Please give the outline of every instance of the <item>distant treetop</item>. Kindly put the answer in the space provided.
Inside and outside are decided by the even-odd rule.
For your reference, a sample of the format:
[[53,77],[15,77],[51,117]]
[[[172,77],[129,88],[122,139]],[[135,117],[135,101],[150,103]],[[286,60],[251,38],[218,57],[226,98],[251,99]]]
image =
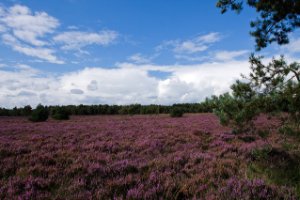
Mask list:
[[300,0],[236,0],[218,0],[217,7],[221,9],[222,14],[230,10],[236,11],[238,14],[243,8],[243,3],[246,2],[250,7],[255,8],[260,15],[256,20],[250,23],[251,27],[255,29],[249,33],[255,38],[256,44],[256,50],[260,50],[266,47],[271,43],[276,42],[280,45],[289,43],[288,33],[289,33],[300,27]]

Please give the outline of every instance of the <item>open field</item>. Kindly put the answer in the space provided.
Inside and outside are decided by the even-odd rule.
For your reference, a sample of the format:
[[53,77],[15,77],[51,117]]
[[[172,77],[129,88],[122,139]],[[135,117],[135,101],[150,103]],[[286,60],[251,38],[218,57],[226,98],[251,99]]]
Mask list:
[[[296,199],[297,180],[289,182],[289,178],[294,176],[295,170],[299,173],[297,158],[293,157],[298,151],[299,147],[293,137],[284,137],[276,132],[278,121],[260,117],[255,125],[269,131],[263,132],[259,135],[233,135],[230,129],[220,125],[217,117],[212,114],[190,114],[180,118],[171,118],[167,115],[107,116],[75,116],[67,121],[60,121],[48,120],[47,122],[33,123],[22,117],[0,117],[0,199],[194,199]],[[263,171],[268,168],[285,170],[282,174]],[[297,167],[295,169],[284,169],[285,165]]]

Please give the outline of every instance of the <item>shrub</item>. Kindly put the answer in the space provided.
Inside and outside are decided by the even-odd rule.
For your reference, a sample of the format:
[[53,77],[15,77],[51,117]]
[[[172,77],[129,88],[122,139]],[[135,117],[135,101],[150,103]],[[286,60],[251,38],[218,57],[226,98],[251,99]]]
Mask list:
[[128,114],[130,115],[134,115],[142,113],[141,112],[141,105],[139,104],[131,104],[133,105],[129,105],[128,108]]
[[51,117],[56,120],[69,120],[69,115],[70,115],[69,111],[65,108],[61,107],[55,107],[51,109]]
[[260,137],[265,139],[266,138],[269,136],[270,132],[269,130],[258,130],[257,133]]
[[181,108],[177,107],[175,107],[171,109],[170,116],[173,117],[182,117],[184,113],[184,112]]
[[233,91],[233,94],[226,93],[222,95],[220,95],[216,101],[217,107],[214,109],[214,113],[219,117],[221,125],[230,125],[234,130],[234,134],[237,134],[245,132],[251,132],[254,127],[253,124],[253,119],[258,115],[259,111],[259,104],[262,98],[255,97],[253,92],[246,83],[238,81],[233,85],[231,87]]
[[268,156],[272,150],[272,147],[268,145],[264,146],[262,148],[254,149],[252,150],[251,155],[252,159],[255,160],[267,159]]
[[25,106],[22,110],[21,108],[21,115],[24,116],[28,116],[32,113],[32,109],[30,105]]
[[126,106],[124,106],[117,112],[121,115],[128,115],[129,113],[128,107]]
[[29,118],[30,121],[35,122],[39,122],[46,121],[48,118],[49,113],[47,108],[40,104],[36,107],[37,108],[33,110],[31,116]]

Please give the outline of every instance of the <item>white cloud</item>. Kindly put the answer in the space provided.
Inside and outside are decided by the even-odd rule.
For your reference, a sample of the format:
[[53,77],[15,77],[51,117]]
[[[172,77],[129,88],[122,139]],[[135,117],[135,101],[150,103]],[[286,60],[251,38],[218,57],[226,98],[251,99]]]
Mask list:
[[74,88],[76,89],[71,89],[70,92],[72,94],[84,94],[84,91],[80,89],[78,89]]
[[143,54],[138,53],[136,54],[135,54],[129,57],[128,60],[135,63],[140,64],[150,63],[153,58],[151,57],[152,58],[141,55]]
[[115,41],[118,35],[115,31],[101,31],[98,33],[87,32],[75,31],[71,31],[69,32],[65,32],[58,35],[54,37],[54,41],[63,44],[62,49],[67,50],[79,50],[84,47],[90,45],[94,45],[92,44],[98,45],[105,46],[110,44]]
[[21,72],[33,74],[37,74],[40,73],[40,70],[33,68],[30,66],[26,64],[16,64],[14,68],[20,71]]
[[[113,104],[127,104],[136,103],[149,104],[153,103],[158,104],[170,104],[184,102],[199,102],[209,95],[216,94],[220,94],[229,90],[229,86],[233,83],[235,79],[240,77],[240,73],[247,73],[249,69],[247,60],[242,61],[233,61],[213,63],[206,63],[194,65],[168,65],[164,66],[151,64],[141,64],[123,63],[119,64],[114,68],[98,68],[100,67],[86,68],[81,70],[60,75],[50,75],[46,76],[40,71],[36,71],[28,66],[24,66],[20,65],[15,71],[6,71],[0,68],[0,104],[7,107],[22,106],[29,104],[34,106],[40,103],[51,105],[62,104],[98,104],[102,103]],[[148,72],[154,70],[170,73],[170,76],[162,78],[150,76]]]
[[53,84],[56,84],[55,79],[48,77],[40,77],[37,70],[25,65],[18,65],[14,71],[8,71],[0,69],[0,104],[3,106],[10,107],[27,105],[29,104],[34,105],[38,104],[41,100],[39,98],[38,93],[51,91],[49,88],[53,87]]
[[201,62],[205,60],[209,60],[210,57],[206,56],[199,56],[187,55],[183,55],[178,54],[174,55],[175,58],[179,60],[184,60],[192,62]]
[[234,61],[220,62],[209,62],[200,64],[190,65],[171,65],[167,66],[147,65],[140,65],[126,64],[124,63],[120,65],[124,68],[134,68],[138,67],[139,69],[148,70],[158,70],[166,72],[171,72],[172,74],[169,78],[159,81],[158,93],[158,97],[157,102],[166,104],[182,102],[198,102],[202,101],[206,97],[208,97],[214,94],[217,95],[221,94],[229,90],[230,86],[236,79],[240,78],[240,73],[248,74],[249,70],[249,65],[247,60],[242,60],[238,61]]
[[[133,69],[117,68],[110,69],[100,68],[86,68],[76,72],[69,73],[61,77],[60,77],[62,88],[63,90],[67,91],[71,88],[75,87],[82,90],[86,96],[97,96],[109,103],[109,102],[121,104],[122,103],[146,102],[148,100],[147,98],[152,92],[152,96],[154,95],[157,87],[157,83],[156,79],[148,76],[147,71],[137,68]],[[92,82],[93,87],[90,86]]]
[[[62,49],[69,50],[77,50],[83,53],[89,53],[80,49],[86,46],[94,44],[105,46],[111,44],[117,38],[118,34],[114,31],[106,30],[108,31],[101,31],[97,33],[79,31],[70,31],[57,34],[57,29],[60,24],[59,20],[54,17],[49,15],[45,12],[34,12],[28,7],[21,5],[15,5],[9,8],[5,8],[0,6],[0,32],[3,43],[11,47],[13,50],[28,56],[34,57],[47,62],[58,64],[63,64],[64,62],[55,55],[57,48],[55,42],[59,43]],[[57,35],[53,38],[54,33]]]
[[94,91],[98,89],[98,82],[96,80],[92,80],[87,86],[87,89],[91,91]]
[[59,59],[54,55],[55,51],[49,48],[39,47],[33,47],[26,45],[22,44],[13,36],[9,34],[3,34],[2,37],[3,42],[7,45],[9,46],[15,51],[25,54],[25,55],[34,57],[39,58],[43,60],[45,60],[51,63],[59,64],[63,64],[64,63],[63,61]]
[[287,51],[291,53],[299,53],[300,51],[300,38],[292,37],[290,43],[281,47],[282,50]]
[[218,61],[223,61],[227,62],[231,60],[235,60],[237,59],[242,60],[240,59],[245,59],[245,56],[248,56],[249,52],[248,50],[241,50],[237,51],[220,51],[208,52],[208,55],[203,56],[201,55],[193,55],[179,54],[175,54],[174,57],[179,60],[185,60],[191,62]]
[[197,41],[185,41],[181,43],[175,45],[174,51],[177,53],[195,53],[204,51],[208,49],[208,45],[201,43],[195,42]]
[[216,32],[212,32],[214,33],[210,33],[205,35],[200,36],[196,39],[198,42],[207,43],[214,43],[220,40],[221,38],[220,34]]
[[59,25],[59,21],[55,18],[51,16],[44,12],[32,12],[28,7],[20,5],[15,5],[7,9],[1,7],[0,14],[1,15],[0,22],[0,34],[2,31],[2,36],[1,36],[3,43],[11,47],[15,51],[23,54],[29,56],[41,59],[41,60],[57,64],[63,64],[64,62],[55,56],[55,49],[48,47],[49,43],[45,38],[46,34],[53,33]]
[[169,101],[178,102],[189,102],[194,101],[196,102],[200,100],[198,99],[190,99],[186,97],[192,94],[191,93],[195,92],[193,86],[193,84],[188,83],[179,79],[179,77],[172,77],[165,80],[159,82],[158,93],[158,98],[160,103],[165,103],[167,104],[171,102]]
[[32,13],[28,7],[20,5],[14,5],[7,10],[3,15],[3,16],[0,20],[7,28],[11,29],[13,35],[20,40],[34,46],[43,46],[48,43],[38,38],[44,37],[46,33],[52,33],[59,25],[59,21],[55,18],[51,16],[44,12],[38,12]]
[[68,26],[67,29],[72,30],[76,30],[80,29],[76,26],[72,25],[73,26]]
[[173,40],[167,41],[160,45],[155,49],[160,50],[161,50],[165,48],[171,47],[174,52],[178,54],[192,54],[200,52],[207,50],[210,46],[212,44],[220,40],[221,38],[220,34],[218,33],[209,33],[209,34],[198,36],[189,40]]
[[249,53],[249,51],[247,50],[241,50],[237,51],[221,51],[215,52],[214,59],[220,60],[221,61],[225,61],[235,59],[243,56]]

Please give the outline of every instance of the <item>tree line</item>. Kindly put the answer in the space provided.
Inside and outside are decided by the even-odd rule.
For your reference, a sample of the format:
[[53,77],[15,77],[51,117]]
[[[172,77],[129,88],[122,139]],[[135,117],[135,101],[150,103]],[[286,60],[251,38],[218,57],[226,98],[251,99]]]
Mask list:
[[[103,104],[97,105],[82,105],[84,104],[76,105],[69,105],[43,106],[49,114],[53,114],[53,112],[58,112],[55,110],[63,110],[71,115],[119,115],[117,114],[126,115],[151,114],[170,114],[172,110],[176,109],[180,109],[184,113],[198,113],[213,112],[214,106],[215,106],[211,98],[206,98],[204,102],[198,103],[187,103],[168,105],[158,105],[154,104],[148,105],[135,104],[127,105],[106,105],[108,104],[102,105]],[[5,108],[0,108],[0,116],[29,116],[37,108],[33,108],[29,105],[22,107],[15,107],[11,109]]]

